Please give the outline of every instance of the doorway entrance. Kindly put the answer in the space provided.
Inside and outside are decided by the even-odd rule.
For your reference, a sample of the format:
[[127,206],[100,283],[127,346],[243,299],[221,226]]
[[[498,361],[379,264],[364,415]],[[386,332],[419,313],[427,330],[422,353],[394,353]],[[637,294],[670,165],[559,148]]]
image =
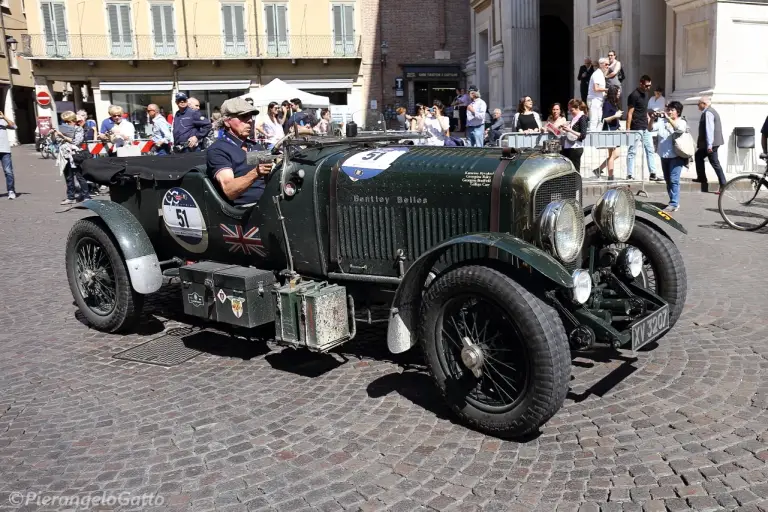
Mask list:
[[434,100],[440,100],[445,106],[449,106],[453,101],[456,94],[456,90],[459,86],[459,82],[432,82],[418,81],[414,83],[414,103],[420,103],[431,106]]

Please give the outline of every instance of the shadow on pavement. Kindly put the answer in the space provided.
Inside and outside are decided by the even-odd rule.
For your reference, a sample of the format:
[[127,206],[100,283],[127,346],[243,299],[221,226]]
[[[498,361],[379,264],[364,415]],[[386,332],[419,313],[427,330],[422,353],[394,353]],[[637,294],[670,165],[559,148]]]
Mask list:
[[369,384],[367,388],[368,396],[372,398],[380,398],[395,392],[422,408],[431,412],[442,419],[453,419],[449,409],[444,400],[440,395],[431,379],[426,373],[417,371],[405,371],[403,372],[394,372],[380,377]]
[[578,394],[571,391],[566,394],[566,399],[578,403],[582,402],[591,396],[603,397],[620,383],[639,369],[633,363],[637,360],[626,358],[623,363],[583,392]]

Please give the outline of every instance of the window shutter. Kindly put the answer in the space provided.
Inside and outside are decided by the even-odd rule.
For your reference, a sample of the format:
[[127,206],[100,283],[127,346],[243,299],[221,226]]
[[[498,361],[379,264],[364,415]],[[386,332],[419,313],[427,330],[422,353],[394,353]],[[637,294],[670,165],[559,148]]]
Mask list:
[[345,50],[345,55],[353,53],[354,49],[354,7],[351,5],[344,5],[344,34],[346,47]]
[[65,16],[65,5],[62,3],[53,3],[53,15],[55,26],[56,39],[57,39],[59,43],[67,43],[66,25]]
[[156,45],[162,45],[165,41],[163,27],[163,10],[164,6],[156,5],[152,5],[151,8],[152,23],[153,33],[153,38]]
[[120,43],[120,30],[119,23],[118,6],[114,4],[107,4],[108,13],[108,17],[110,33],[110,37],[113,47]]
[[162,9],[164,21],[164,29],[166,42],[174,47],[175,45],[173,22],[174,12],[173,5],[163,5]]
[[287,53],[288,49],[287,26],[287,8],[284,4],[276,7],[276,11],[277,19],[276,19],[278,42],[280,51]]
[[244,17],[244,5],[233,5],[234,25],[234,40],[240,42],[244,42],[245,38]]
[[342,22],[343,18],[342,7],[341,5],[335,5],[332,7],[333,13],[333,22],[334,52],[337,54],[341,53],[343,46],[343,29]]
[[48,3],[42,3],[42,9],[43,23],[45,35],[46,43],[53,43],[56,38],[54,27],[53,15],[52,10],[52,4]]

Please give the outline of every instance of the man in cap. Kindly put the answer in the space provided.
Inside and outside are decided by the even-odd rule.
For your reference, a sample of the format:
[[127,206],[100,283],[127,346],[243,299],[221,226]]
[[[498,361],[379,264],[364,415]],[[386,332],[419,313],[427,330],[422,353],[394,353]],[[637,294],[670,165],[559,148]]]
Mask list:
[[481,98],[481,94],[476,86],[470,86],[469,91],[471,102],[467,107],[467,115],[465,127],[466,136],[469,141],[471,146],[479,147],[483,147],[484,143],[484,136],[485,118],[487,110],[487,105]]
[[179,109],[176,114],[173,121],[173,137],[175,145],[174,148],[179,152],[188,152],[199,151],[201,148],[200,144],[205,138],[211,130],[211,122],[199,111],[189,106],[189,99],[185,93],[178,93],[176,96],[176,102]]
[[265,183],[262,178],[268,175],[272,167],[270,162],[253,167],[247,163],[246,152],[265,149],[259,144],[248,140],[251,129],[250,121],[253,115],[258,115],[259,111],[244,99],[239,97],[226,100],[221,107],[221,112],[224,130],[222,137],[214,142],[207,150],[207,172],[209,177],[217,186],[225,198],[237,205],[245,205],[257,203],[264,191]]

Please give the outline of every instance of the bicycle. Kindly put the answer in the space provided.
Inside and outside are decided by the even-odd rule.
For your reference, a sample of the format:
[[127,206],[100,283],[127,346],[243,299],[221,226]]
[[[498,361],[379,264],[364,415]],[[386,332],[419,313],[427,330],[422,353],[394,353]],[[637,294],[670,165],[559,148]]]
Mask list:
[[751,174],[737,177],[727,182],[720,192],[718,203],[719,212],[727,224],[733,228],[742,231],[755,231],[768,225],[768,154],[763,153],[759,158],[766,162],[767,166],[762,176],[758,174]]
[[58,153],[59,148],[59,144],[55,141],[55,137],[51,132],[41,141],[40,150],[41,156],[45,159],[51,158],[55,158]]

